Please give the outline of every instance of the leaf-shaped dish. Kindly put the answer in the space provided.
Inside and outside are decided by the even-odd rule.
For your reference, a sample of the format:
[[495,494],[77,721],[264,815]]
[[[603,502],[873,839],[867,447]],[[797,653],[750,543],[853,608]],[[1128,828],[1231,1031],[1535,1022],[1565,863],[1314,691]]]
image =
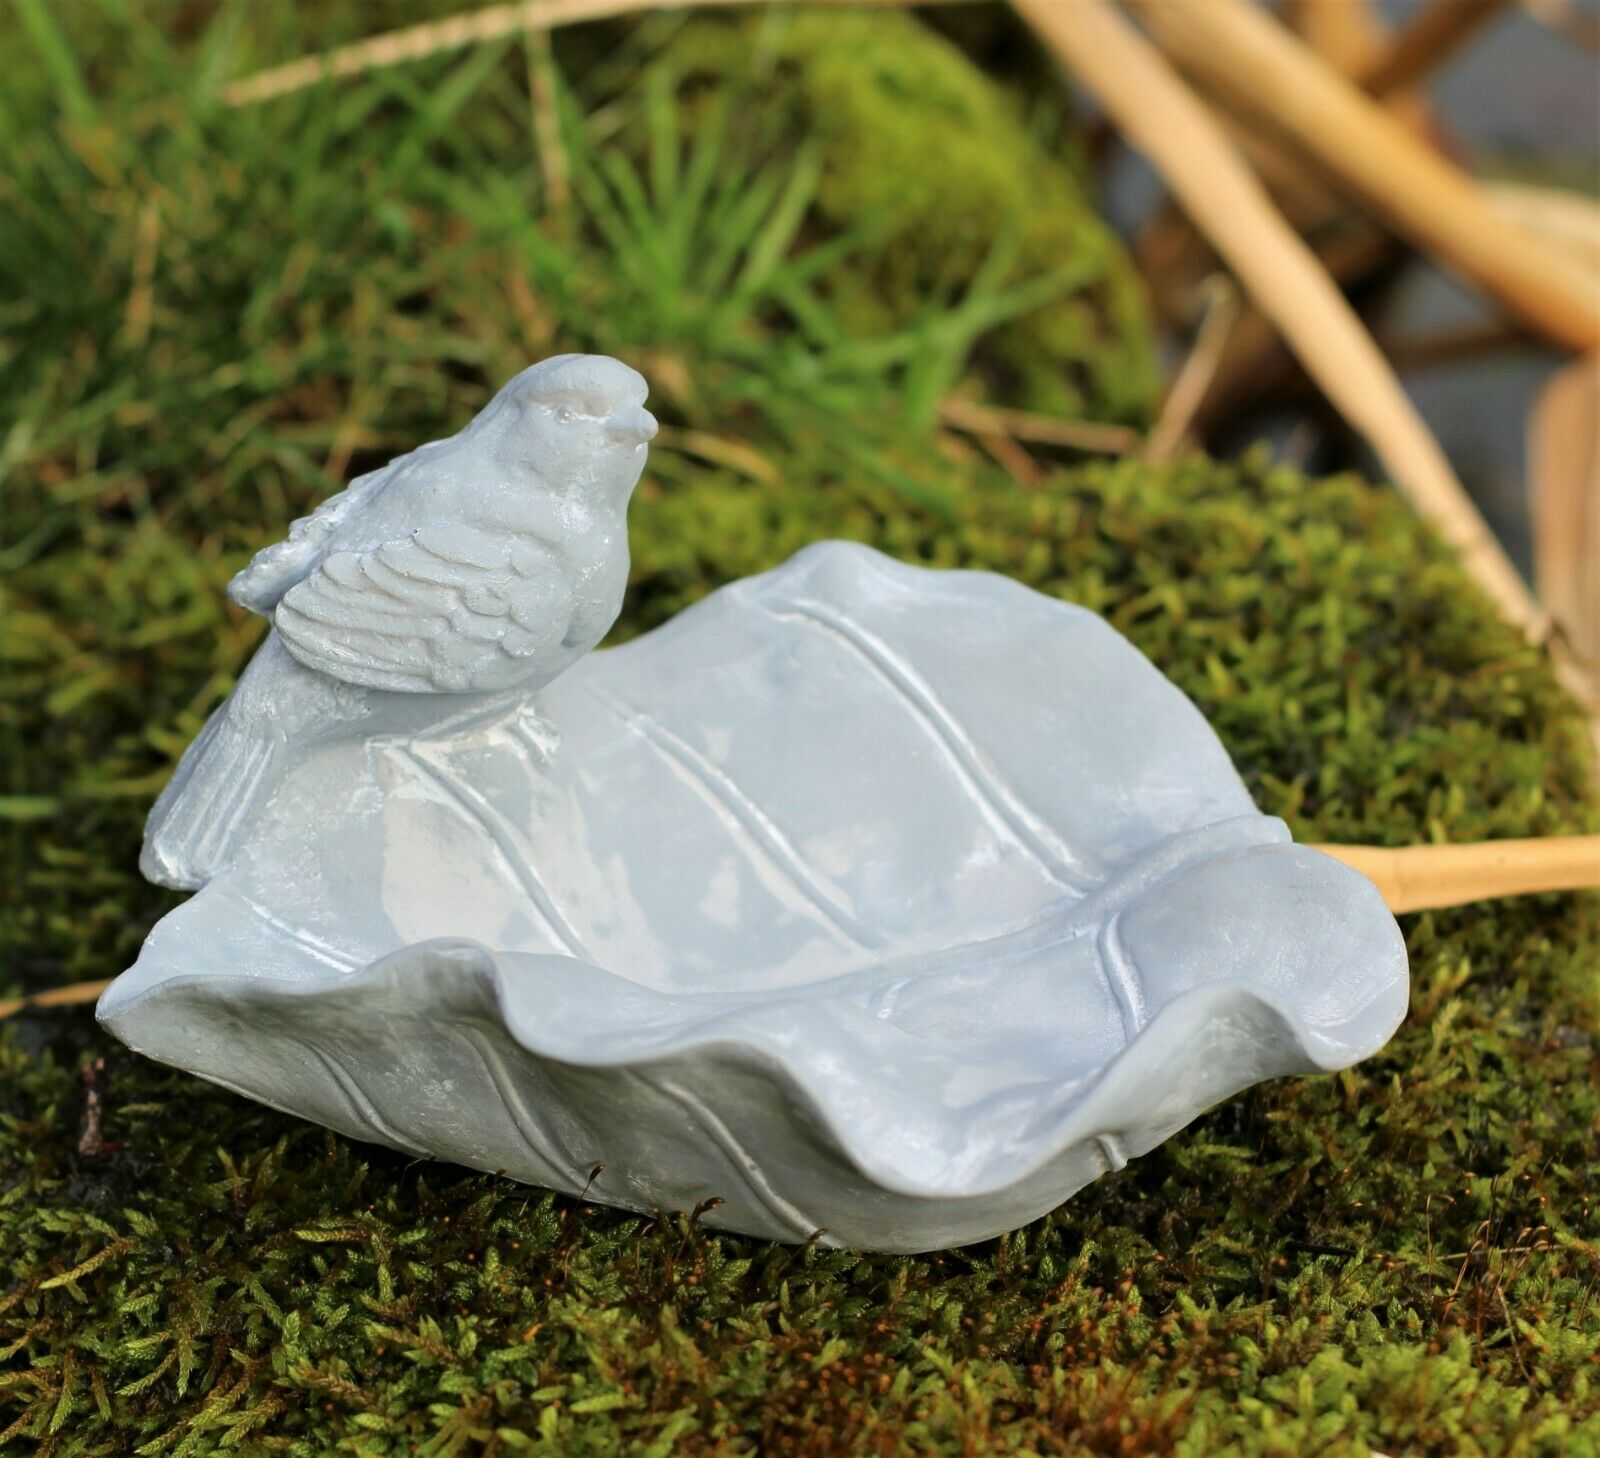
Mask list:
[[862,547],[829,542],[718,593],[637,642],[588,656],[526,705],[426,735],[375,735],[310,746],[294,757],[230,866],[163,921],[99,1005],[100,1020],[137,1050],[344,1133],[631,1208],[684,1208],[720,1196],[709,1222],[763,1236],[913,1252],[987,1237],[1029,1220],[1251,1083],[1278,1074],[1341,1068],[1377,1050],[1404,1015],[1408,969],[1399,930],[1372,885],[1256,811],[1219,742],[1191,703],[1101,618],[989,574],[910,569]]

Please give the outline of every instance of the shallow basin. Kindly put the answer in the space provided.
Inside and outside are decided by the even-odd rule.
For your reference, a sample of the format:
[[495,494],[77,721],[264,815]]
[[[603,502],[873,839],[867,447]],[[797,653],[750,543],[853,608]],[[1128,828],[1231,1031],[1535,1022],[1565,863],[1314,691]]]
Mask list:
[[1193,704],[1099,617],[990,574],[912,569],[855,544],[827,543],[719,592],[644,638],[585,658],[529,701],[450,717],[430,734],[351,736],[295,755],[229,867],[163,920],[99,1005],[101,1022],[139,1051],[346,1134],[638,1210],[713,1205],[706,1222],[775,1239],[913,1252],[985,1238],[1031,1219],[1257,1080],[1350,1065],[1381,1047],[1404,1015],[1408,972],[1400,932],[1373,885],[1257,812],[1222,747]]

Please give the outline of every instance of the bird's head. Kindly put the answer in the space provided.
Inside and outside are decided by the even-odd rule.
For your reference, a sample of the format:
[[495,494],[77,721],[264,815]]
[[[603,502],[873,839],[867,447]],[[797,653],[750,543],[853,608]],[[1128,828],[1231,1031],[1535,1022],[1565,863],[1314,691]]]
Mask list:
[[553,357],[526,369],[509,381],[474,423],[491,436],[490,449],[514,480],[532,476],[551,489],[572,493],[594,505],[626,503],[644,468],[648,443],[657,432],[657,421],[644,406],[648,387],[643,375],[611,356],[572,354]]

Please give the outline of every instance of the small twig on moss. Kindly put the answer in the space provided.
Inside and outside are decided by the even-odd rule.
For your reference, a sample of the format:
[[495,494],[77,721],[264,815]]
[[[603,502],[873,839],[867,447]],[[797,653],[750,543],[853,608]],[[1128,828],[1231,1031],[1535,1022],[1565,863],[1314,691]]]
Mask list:
[[945,425],[975,436],[1003,435],[1019,441],[1103,454],[1125,454],[1136,450],[1141,442],[1141,435],[1134,428],[1107,423],[1072,420],[1021,410],[984,405],[958,397],[949,397],[940,407],[940,418]]
[[998,432],[977,432],[975,438],[989,456],[1020,485],[1029,489],[1036,489],[1044,478],[1037,462],[1014,437]]
[[110,984],[109,979],[74,984],[19,998],[0,1001],[0,1021],[28,1010],[73,1005],[95,1001]]
[[97,1157],[106,1151],[106,1145],[102,1135],[103,1098],[100,1083],[105,1067],[104,1057],[97,1057],[83,1067],[82,1076],[85,1097],[81,1129],[77,1148],[80,1156]]
[[1227,276],[1219,274],[1206,281],[1207,302],[1194,345],[1174,379],[1162,407],[1160,416],[1142,453],[1150,460],[1168,460],[1183,445],[1225,354],[1240,313],[1239,293]]

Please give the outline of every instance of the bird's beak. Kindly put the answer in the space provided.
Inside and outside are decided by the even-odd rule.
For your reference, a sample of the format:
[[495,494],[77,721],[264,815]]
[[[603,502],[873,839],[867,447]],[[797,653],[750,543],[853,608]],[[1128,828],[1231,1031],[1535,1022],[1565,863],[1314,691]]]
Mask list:
[[618,440],[641,445],[654,438],[658,429],[658,424],[654,416],[641,405],[628,405],[614,412],[609,419],[607,427],[608,433]]

